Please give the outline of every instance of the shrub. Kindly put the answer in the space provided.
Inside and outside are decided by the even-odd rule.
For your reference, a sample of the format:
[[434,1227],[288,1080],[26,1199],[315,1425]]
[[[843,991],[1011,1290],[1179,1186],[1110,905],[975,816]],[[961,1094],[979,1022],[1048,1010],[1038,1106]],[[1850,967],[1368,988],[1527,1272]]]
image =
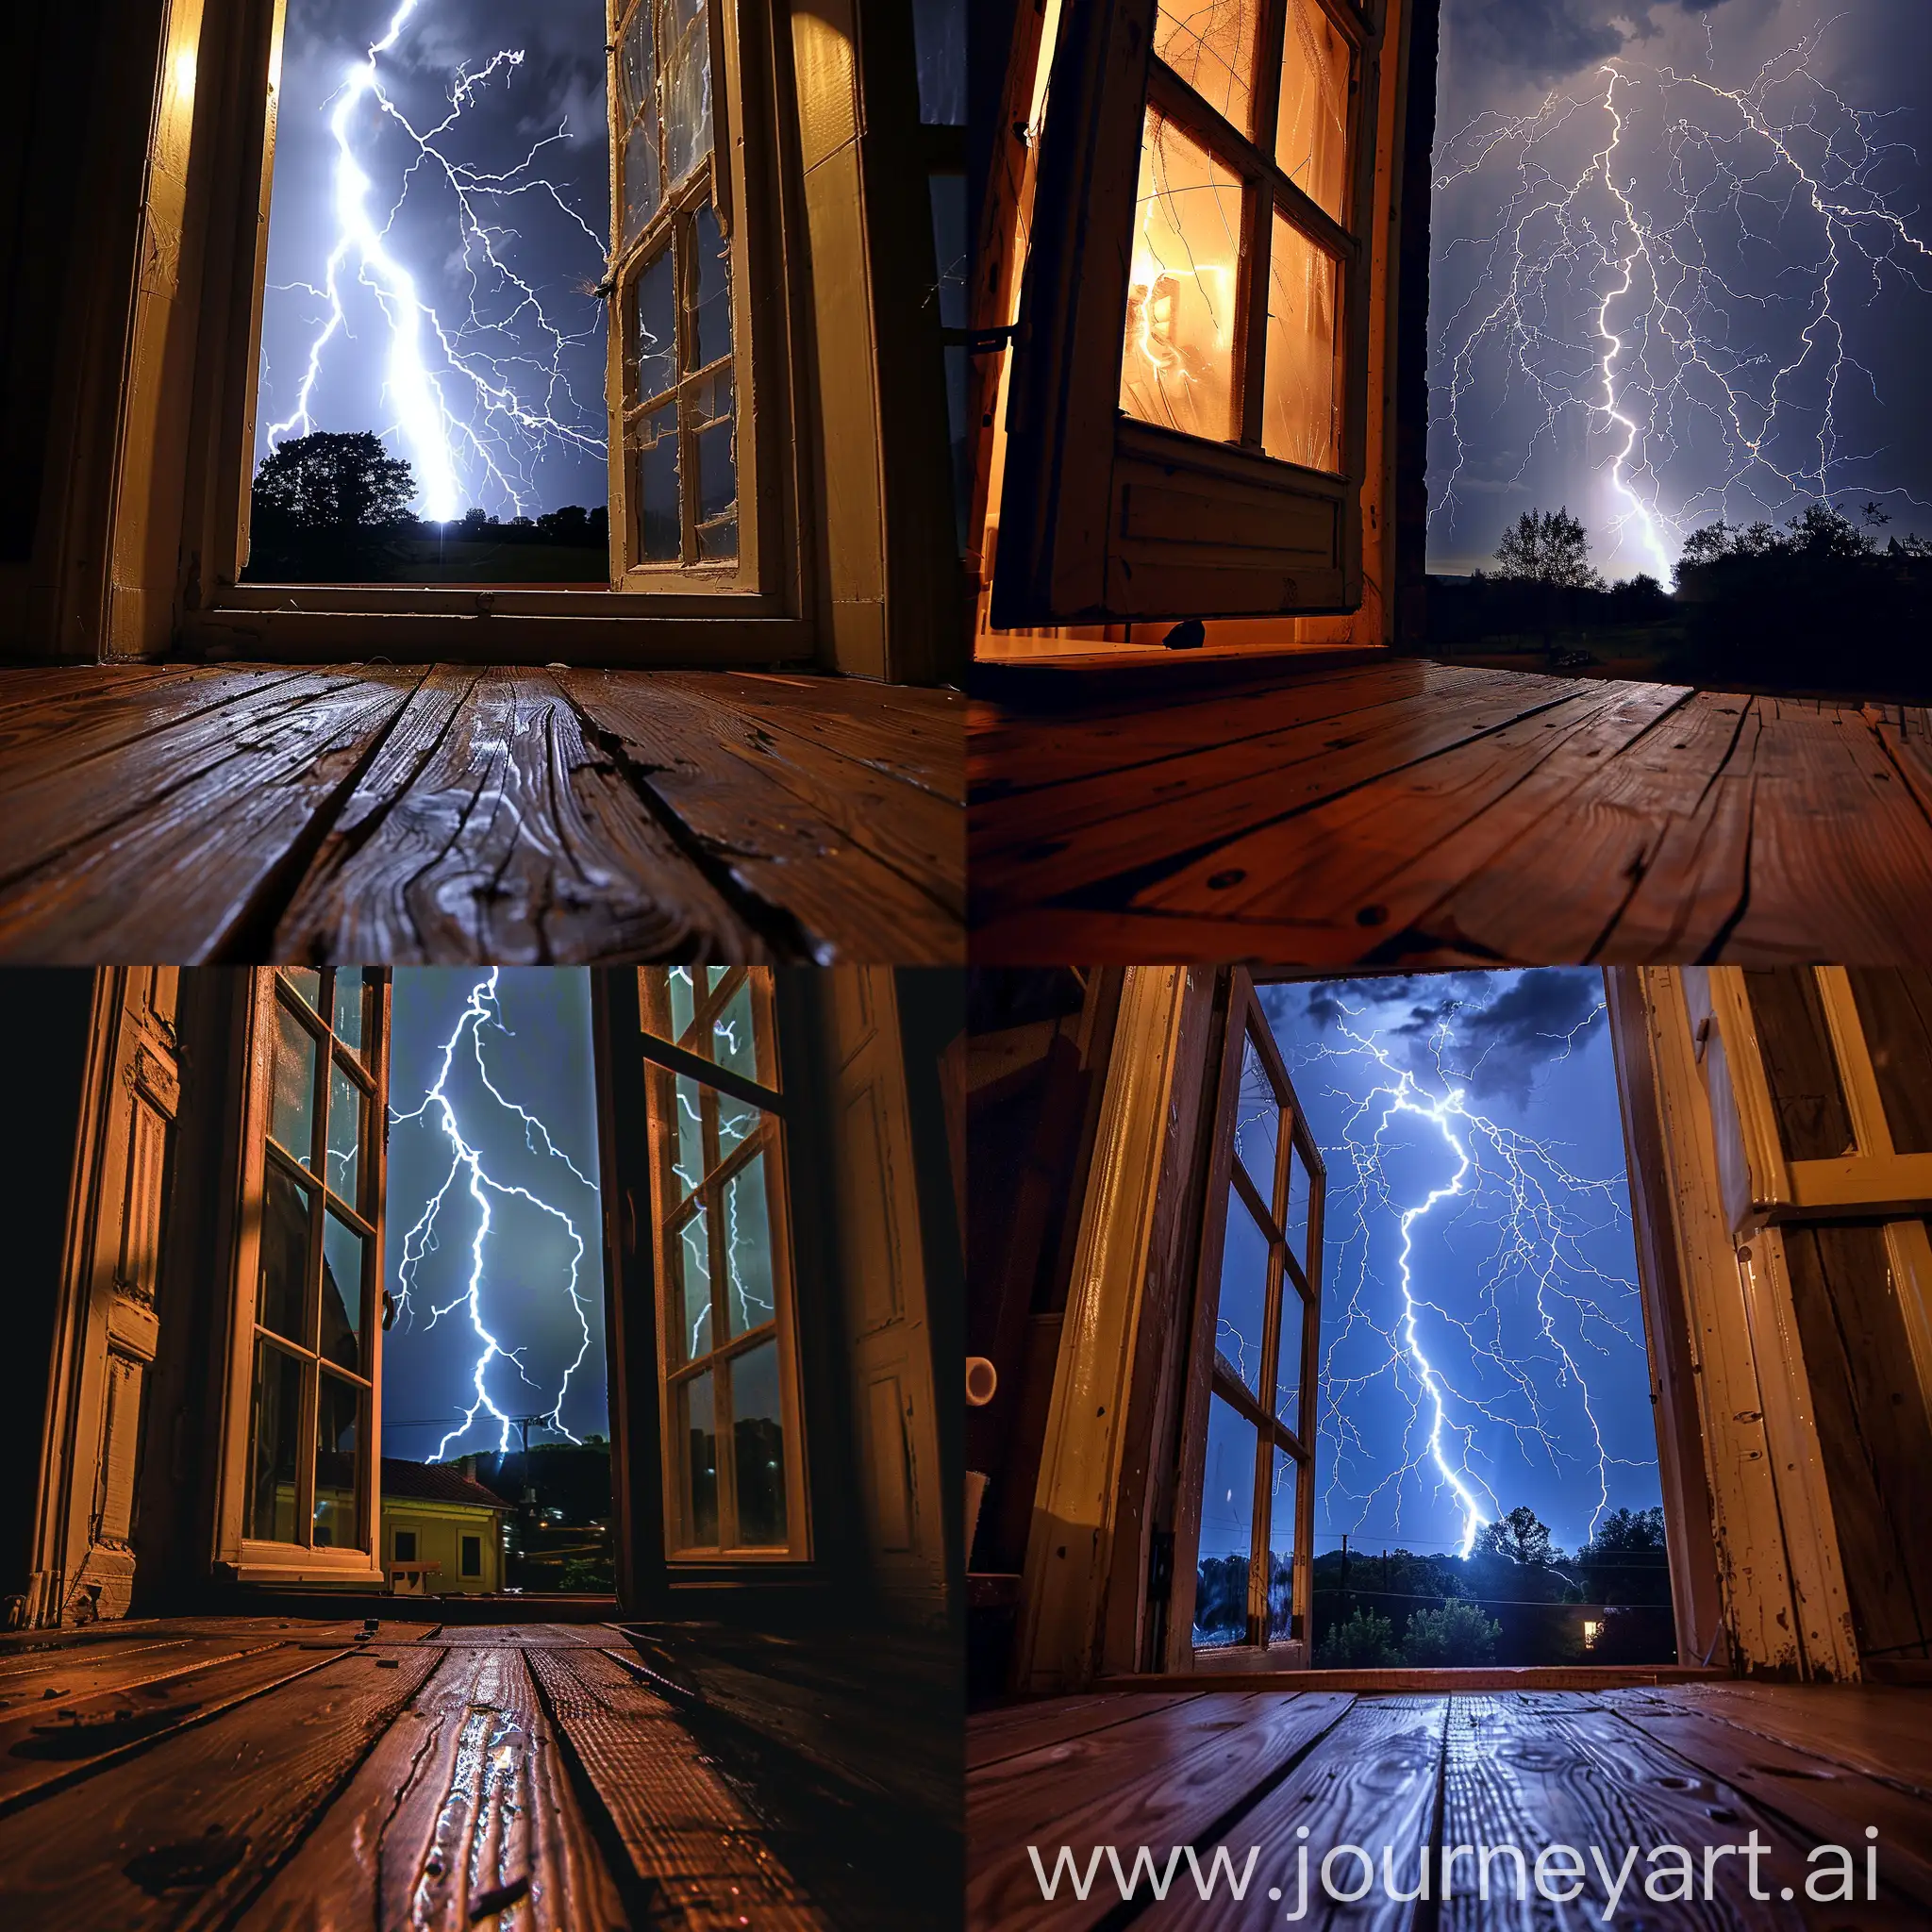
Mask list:
[[1410,1666],[1428,1667],[1484,1665],[1493,1663],[1500,1623],[1484,1615],[1478,1605],[1454,1600],[1437,1610],[1420,1609],[1410,1615],[1402,1647],[1402,1660]]
[[1326,1669],[1364,1669],[1394,1666],[1402,1662],[1402,1654],[1395,1646],[1393,1628],[1388,1617],[1357,1608],[1346,1622],[1330,1628],[1316,1650],[1315,1666]]

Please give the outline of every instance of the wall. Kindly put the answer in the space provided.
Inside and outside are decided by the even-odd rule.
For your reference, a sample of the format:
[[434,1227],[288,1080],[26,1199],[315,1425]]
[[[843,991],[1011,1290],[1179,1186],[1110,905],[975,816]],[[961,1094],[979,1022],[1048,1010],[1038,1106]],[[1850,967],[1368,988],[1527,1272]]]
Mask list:
[[[502,1519],[499,1512],[414,1498],[384,1495],[381,1511],[381,1549],[384,1564],[404,1560],[395,1555],[395,1533],[413,1529],[417,1536],[416,1561],[441,1564],[440,1573],[426,1580],[428,1594],[479,1593],[498,1591],[502,1576]],[[481,1574],[466,1578],[460,1572],[460,1539],[466,1535],[481,1538]]]

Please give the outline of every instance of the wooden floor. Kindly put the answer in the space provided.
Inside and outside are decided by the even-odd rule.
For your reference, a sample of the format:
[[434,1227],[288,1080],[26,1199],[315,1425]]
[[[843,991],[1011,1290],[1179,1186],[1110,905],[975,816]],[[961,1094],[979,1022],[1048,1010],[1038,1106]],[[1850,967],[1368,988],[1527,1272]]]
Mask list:
[[974,958],[992,962],[1249,959],[1311,968],[1510,963],[1770,963],[1830,956],[1874,963],[1921,960],[1932,918],[1932,715],[1924,708],[1741,697],[1657,684],[1558,677],[1393,658],[1314,672],[1265,688],[1023,712],[974,703],[968,759]]
[[775,1929],[946,1923],[946,1914],[854,1910],[808,1883],[783,1825],[770,1823],[743,1778],[697,1738],[622,1631],[599,1624],[461,1625],[232,1618],[158,1622],[62,1634],[54,1645],[10,1640],[0,1660],[0,1918],[22,1932],[221,1926],[253,1932],[447,1927],[447,1932],[598,1932],[626,1926]]
[[[1932,1690],[1718,1682],[1580,1691],[1362,1695],[1346,1691],[1124,1692],[1019,1706],[972,1718],[968,1729],[968,1924],[977,1932],[1025,1927],[1268,1925],[1299,1903],[1295,1853],[1307,1844],[1313,1894],[1305,1924],[1517,1928],[1597,1924],[1606,1891],[1592,1866],[1583,1902],[1564,1911],[1535,1899],[1534,1859],[1544,1846],[1603,1847],[1613,1875],[1629,1845],[1641,1849],[1613,1925],[1643,1927],[1923,1927],[1932,1921]],[[1104,1860],[1084,1904],[1063,1879],[1054,1903],[1045,1903],[1025,1847],[1037,1846],[1048,1874],[1065,1844],[1083,1872],[1095,1848],[1111,1844],[1129,1878],[1141,1844],[1164,1867],[1174,1847],[1192,1846],[1205,1874],[1213,1846],[1225,1844],[1239,1873],[1250,1847],[1260,1848],[1246,1907],[1233,1909],[1224,1890],[1205,1907],[1184,1862],[1164,1903],[1154,1901],[1144,1879],[1129,1903]],[[1669,1842],[1690,1850],[1701,1895],[1704,1846],[1745,1843],[1754,1828],[1770,1850],[1760,1868],[1767,1903],[1749,1899],[1744,1860],[1719,1861],[1711,1903],[1658,1903],[1644,1895],[1651,1849]],[[1355,1910],[1322,1904],[1319,1873],[1327,1849],[1364,1844],[1379,1861],[1375,1890]],[[1477,1900],[1473,1854],[1453,1865],[1451,1896],[1440,1896],[1442,1847],[1518,1846],[1531,1866],[1530,1897],[1516,1902],[1509,1862],[1492,1863],[1491,1899]],[[1808,1849],[1825,1843],[1854,1847],[1857,1897],[1850,1904],[1810,1903],[1805,1890]],[[1431,1845],[1436,1899],[1397,1906],[1381,1890],[1380,1848],[1392,1845],[1399,1889],[1415,1890],[1418,1846]],[[1866,1827],[1878,1827],[1878,1898],[1865,1899]],[[1361,1866],[1344,1854],[1333,1868],[1339,1890],[1359,1885]],[[1274,1908],[1261,1895],[1278,1882],[1286,1894]]]
[[42,962],[263,960],[560,962],[656,958],[941,962],[964,957],[963,701],[955,693],[803,675],[365,665],[329,668],[162,666],[0,671],[0,959]]

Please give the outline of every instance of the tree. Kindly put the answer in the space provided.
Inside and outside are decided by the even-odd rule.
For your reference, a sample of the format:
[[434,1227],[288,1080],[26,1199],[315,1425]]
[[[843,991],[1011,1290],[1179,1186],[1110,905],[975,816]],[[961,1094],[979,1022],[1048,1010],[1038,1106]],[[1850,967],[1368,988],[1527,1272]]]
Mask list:
[[1470,1666],[1493,1663],[1501,1623],[1485,1615],[1477,1605],[1464,1601],[1451,1601],[1439,1609],[1418,1609],[1409,1616],[1402,1646],[1403,1662],[1415,1667]]
[[267,535],[333,538],[391,533],[408,525],[415,486],[409,463],[391,456],[377,435],[365,431],[349,433],[317,432],[278,444],[263,460],[256,475],[253,490],[254,522]]
[[1474,1548],[1482,1554],[1503,1557],[1521,1566],[1547,1566],[1559,1559],[1549,1529],[1527,1506],[1519,1506],[1499,1521],[1485,1525],[1476,1538]]
[[1503,579],[1535,583],[1557,589],[1602,590],[1604,580],[1589,560],[1587,536],[1583,525],[1563,507],[1556,511],[1524,510],[1506,531],[1495,552],[1499,575]]
[[1607,1604],[1667,1606],[1671,1601],[1663,1513],[1660,1506],[1639,1511],[1623,1507],[1603,1518],[1591,1541],[1577,1553],[1574,1565],[1582,1581],[1586,1601]]
[[1315,1667],[1325,1669],[1364,1669],[1391,1667],[1401,1662],[1401,1652],[1396,1648],[1392,1624],[1386,1616],[1357,1608],[1347,1621],[1329,1629],[1317,1649]]

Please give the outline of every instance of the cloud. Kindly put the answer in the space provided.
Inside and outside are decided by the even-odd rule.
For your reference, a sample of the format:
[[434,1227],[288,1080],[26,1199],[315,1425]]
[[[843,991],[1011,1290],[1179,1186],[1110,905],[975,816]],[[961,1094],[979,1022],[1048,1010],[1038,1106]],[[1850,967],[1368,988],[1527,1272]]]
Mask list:
[[1724,0],[1450,0],[1447,19],[1458,51],[1537,85],[1549,86],[1591,64],[1617,56],[1629,41],[1648,39],[1660,28],[1656,14],[1705,15]]

